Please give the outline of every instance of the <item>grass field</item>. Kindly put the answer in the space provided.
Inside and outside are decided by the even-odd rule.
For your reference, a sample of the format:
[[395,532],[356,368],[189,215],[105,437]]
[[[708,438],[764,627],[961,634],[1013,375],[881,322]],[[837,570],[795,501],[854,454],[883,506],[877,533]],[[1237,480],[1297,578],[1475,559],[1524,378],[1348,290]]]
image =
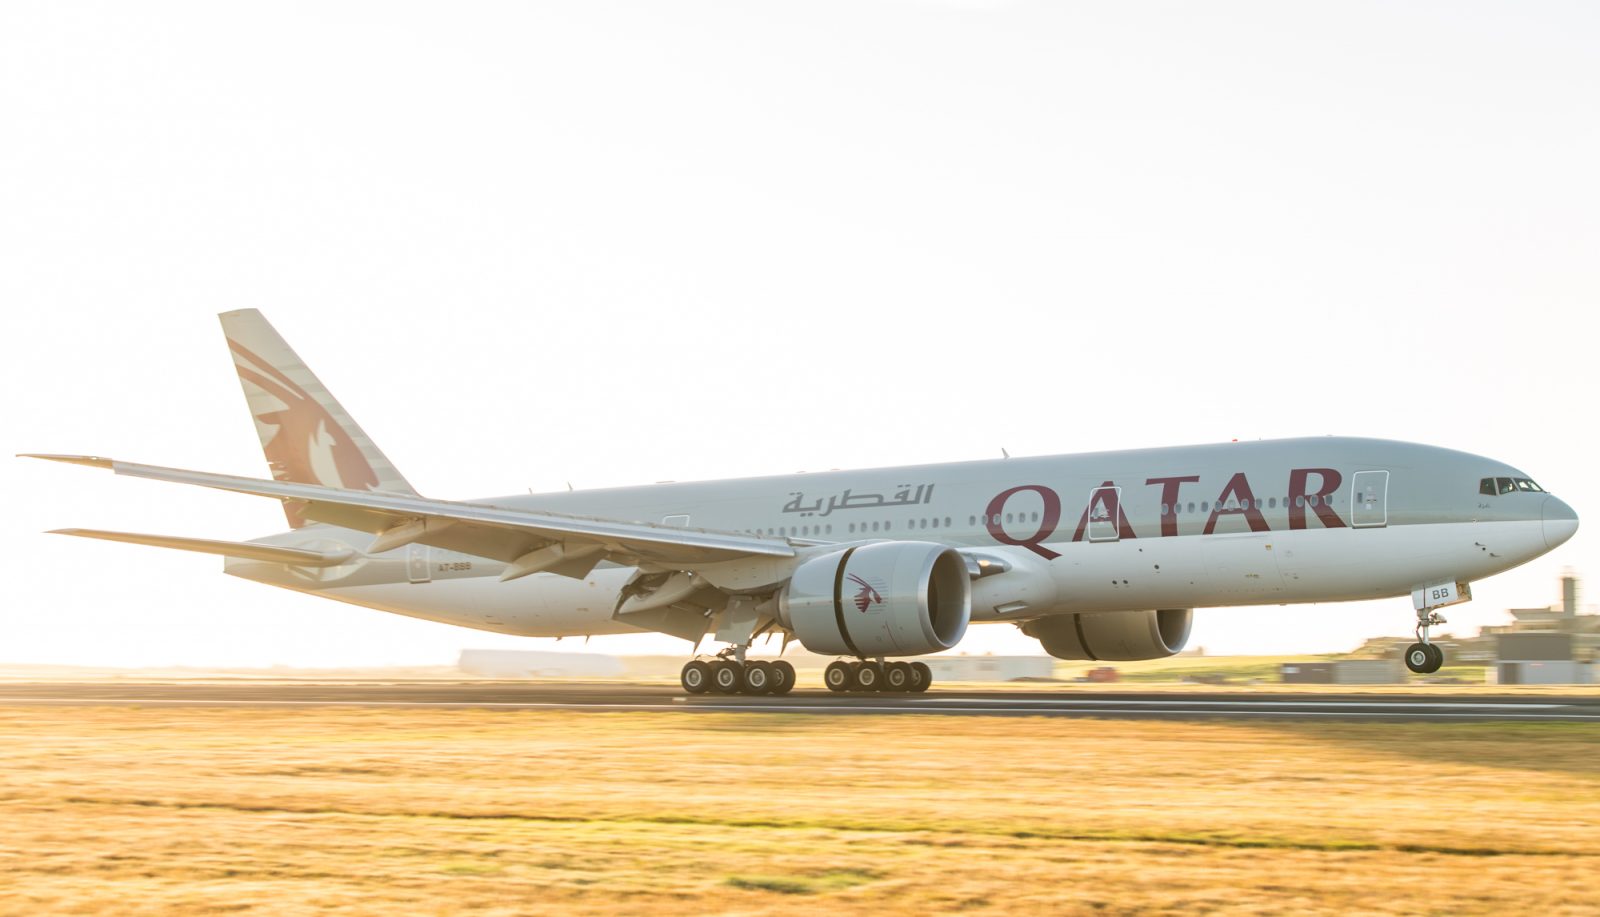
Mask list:
[[1280,725],[1026,718],[397,710],[0,707],[0,914],[259,914],[838,913],[1479,913],[1596,914],[1600,836],[1600,726],[1573,724],[1348,724]]

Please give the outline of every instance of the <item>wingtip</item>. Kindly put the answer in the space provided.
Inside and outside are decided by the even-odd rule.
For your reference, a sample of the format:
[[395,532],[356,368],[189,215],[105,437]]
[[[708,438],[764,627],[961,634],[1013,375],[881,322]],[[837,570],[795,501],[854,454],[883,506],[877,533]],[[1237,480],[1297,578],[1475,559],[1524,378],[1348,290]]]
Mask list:
[[110,469],[113,465],[113,459],[94,456],[47,454],[31,454],[25,453],[16,455],[16,457],[31,458]]

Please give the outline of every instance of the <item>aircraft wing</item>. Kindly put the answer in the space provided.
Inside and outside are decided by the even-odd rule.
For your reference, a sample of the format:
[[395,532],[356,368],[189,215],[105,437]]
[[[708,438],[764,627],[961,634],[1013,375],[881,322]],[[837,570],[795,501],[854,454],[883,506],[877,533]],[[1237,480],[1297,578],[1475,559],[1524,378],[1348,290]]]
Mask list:
[[652,563],[669,567],[757,557],[792,558],[797,552],[787,541],[737,533],[718,532],[541,512],[492,505],[430,499],[410,494],[350,490],[138,464],[93,456],[25,455],[30,457],[110,469],[118,474],[269,497],[300,507],[306,519],[378,534],[369,552],[378,553],[413,542],[499,560],[511,565],[503,579],[546,570],[582,578],[602,557],[626,564]]

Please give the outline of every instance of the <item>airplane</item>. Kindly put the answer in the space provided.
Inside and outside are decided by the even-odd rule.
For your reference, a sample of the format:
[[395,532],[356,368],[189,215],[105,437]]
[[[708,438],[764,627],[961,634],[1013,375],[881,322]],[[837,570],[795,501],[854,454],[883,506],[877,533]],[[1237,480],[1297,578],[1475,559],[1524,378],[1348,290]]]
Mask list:
[[[762,635],[838,658],[826,667],[822,683],[833,692],[926,692],[932,681],[929,667],[914,657],[952,649],[974,623],[1014,625],[1057,659],[1124,661],[1169,657],[1185,648],[1195,608],[1355,601],[1411,595],[1417,636],[1403,657],[1411,672],[1436,673],[1445,656],[1429,638],[1445,607],[1471,600],[1471,583],[1538,558],[1574,536],[1576,511],[1509,464],[1449,449],[1380,439],[1321,437],[992,460],[448,501],[420,496],[258,310],[222,312],[221,323],[272,477],[268,480],[75,455],[23,456],[109,469],[120,474],[281,500],[289,530],[246,542],[72,528],[54,533],[221,555],[229,575],[383,611],[499,633],[545,638],[659,631],[695,643],[679,679],[689,693],[787,694],[796,684],[787,661],[746,658]],[[707,636],[726,646],[714,654],[697,653]]]

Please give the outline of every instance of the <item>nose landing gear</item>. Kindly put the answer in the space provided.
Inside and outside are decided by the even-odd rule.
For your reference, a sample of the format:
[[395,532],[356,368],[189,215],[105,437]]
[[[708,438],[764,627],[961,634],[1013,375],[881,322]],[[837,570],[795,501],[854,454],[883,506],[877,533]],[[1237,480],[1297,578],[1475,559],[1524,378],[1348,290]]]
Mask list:
[[1416,629],[1418,642],[1411,644],[1405,652],[1405,661],[1409,670],[1418,674],[1431,674],[1436,672],[1443,666],[1444,654],[1440,648],[1429,641],[1429,628],[1447,622],[1438,612],[1427,609],[1418,610],[1418,623]]

